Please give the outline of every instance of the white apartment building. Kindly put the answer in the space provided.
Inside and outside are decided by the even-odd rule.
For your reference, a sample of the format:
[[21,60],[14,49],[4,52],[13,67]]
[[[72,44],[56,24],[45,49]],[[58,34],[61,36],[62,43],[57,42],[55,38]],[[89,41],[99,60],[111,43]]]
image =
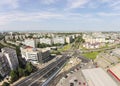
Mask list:
[[35,48],[36,46],[36,40],[34,39],[25,39],[24,43],[27,47],[28,46]]
[[25,46],[26,47],[21,47],[20,50],[21,48],[21,52],[22,58],[23,58],[27,61],[29,61],[35,64],[43,63],[48,57],[49,59],[50,53],[48,48],[42,49],[38,48],[34,48]]
[[9,73],[10,71],[10,67],[8,63],[7,59],[3,53],[0,53],[0,73],[3,77]]
[[6,48],[2,48],[2,50],[1,48],[2,54],[3,52],[6,57],[8,61],[9,65],[11,69],[12,70],[16,69],[18,66],[19,65],[17,55],[15,50],[10,48],[4,47]]
[[68,36],[67,38],[66,36],[66,43],[68,43],[68,44],[72,42],[73,38],[72,40],[72,36]]
[[63,37],[55,37],[57,38],[53,38],[53,43],[56,44],[65,44],[65,38]]
[[52,40],[49,38],[40,38],[40,43],[43,43],[51,45],[52,44]]

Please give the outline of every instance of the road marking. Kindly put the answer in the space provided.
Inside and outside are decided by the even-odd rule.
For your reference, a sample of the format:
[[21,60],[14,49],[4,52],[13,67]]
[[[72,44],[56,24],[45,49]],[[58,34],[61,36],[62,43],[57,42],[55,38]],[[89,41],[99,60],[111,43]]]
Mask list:
[[[49,72],[57,66],[55,64],[53,68],[52,68],[44,74],[39,78],[34,81],[27,86],[30,86],[36,82]],[[63,61],[64,60],[60,61],[57,65],[61,62]]]

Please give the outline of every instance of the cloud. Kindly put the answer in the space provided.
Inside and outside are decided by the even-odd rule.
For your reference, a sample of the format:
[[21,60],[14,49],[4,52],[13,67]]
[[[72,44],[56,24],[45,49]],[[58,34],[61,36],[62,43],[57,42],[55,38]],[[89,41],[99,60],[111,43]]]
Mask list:
[[112,4],[111,2],[110,7],[114,9],[115,10],[120,10],[120,1],[116,0],[118,1],[112,1]]
[[6,7],[7,9],[7,7],[12,8],[17,8],[19,5],[18,0],[1,0],[0,3],[0,8],[2,8]]
[[84,7],[84,5],[88,3],[90,0],[68,0],[68,5],[67,3],[68,7],[68,8],[72,9],[75,8],[79,8]]
[[113,10],[120,10],[120,0],[101,0],[102,3],[106,3],[110,9],[111,8]]
[[102,13],[97,13],[97,15],[105,17],[111,17],[114,16],[112,17],[120,16],[120,13],[112,13],[100,12]]
[[4,25],[9,23],[23,21],[21,22],[28,21],[38,21],[48,19],[55,19],[63,17],[63,15],[55,13],[45,12],[36,12],[32,13],[18,12],[14,12],[12,13],[4,13],[0,14],[0,25]]
[[40,1],[44,4],[48,4],[46,5],[52,4],[58,1],[59,0],[42,0]]

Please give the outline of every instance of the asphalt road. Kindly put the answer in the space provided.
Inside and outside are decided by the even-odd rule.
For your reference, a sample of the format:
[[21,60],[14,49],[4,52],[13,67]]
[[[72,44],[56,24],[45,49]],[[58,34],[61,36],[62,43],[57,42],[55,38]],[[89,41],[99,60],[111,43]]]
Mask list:
[[[51,63],[51,64],[44,68],[39,70],[33,74],[29,76],[25,79],[21,81],[15,85],[13,86],[32,86],[32,84],[36,83],[36,81],[40,80],[42,77],[55,67],[60,63],[67,57],[64,56],[62,57],[55,62]],[[34,86],[36,86],[35,84]]]
[[[66,61],[67,60],[64,60],[62,61],[58,64],[50,71],[49,71],[47,75],[49,76],[47,77],[46,78],[45,81],[55,73]],[[43,86],[41,85],[45,82],[42,82],[42,79],[43,81],[45,77],[43,76],[44,78],[43,78],[42,78],[38,80],[30,86]],[[46,75],[45,74],[45,76],[46,76]]]

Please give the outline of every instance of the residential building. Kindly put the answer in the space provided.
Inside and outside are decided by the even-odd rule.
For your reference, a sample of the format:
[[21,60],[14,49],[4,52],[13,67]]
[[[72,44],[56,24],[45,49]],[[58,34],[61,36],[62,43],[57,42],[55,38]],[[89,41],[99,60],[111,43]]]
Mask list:
[[55,37],[57,38],[53,38],[53,43],[56,44],[65,44],[65,38],[63,37]]
[[10,48],[4,47],[6,48],[2,48],[1,50],[2,52],[6,57],[8,61],[9,65],[11,69],[12,70],[16,69],[18,66],[19,65],[17,55],[15,50]]
[[72,36],[68,36],[67,38],[66,36],[66,43],[68,43],[68,44],[72,42],[73,41]]
[[25,46],[20,48],[21,49],[21,53],[22,57],[23,58],[27,61],[29,61],[35,64],[42,63],[43,63],[49,58],[50,54],[49,49],[47,48],[43,49],[37,48],[33,48],[28,46]]
[[2,53],[0,53],[0,73],[3,77],[9,73],[10,71],[10,67],[7,60],[6,56]]
[[48,44],[51,45],[52,44],[52,40],[49,38],[40,38],[40,43]]
[[24,43],[26,46],[30,46],[34,48],[36,47],[36,40],[34,39],[25,39]]

